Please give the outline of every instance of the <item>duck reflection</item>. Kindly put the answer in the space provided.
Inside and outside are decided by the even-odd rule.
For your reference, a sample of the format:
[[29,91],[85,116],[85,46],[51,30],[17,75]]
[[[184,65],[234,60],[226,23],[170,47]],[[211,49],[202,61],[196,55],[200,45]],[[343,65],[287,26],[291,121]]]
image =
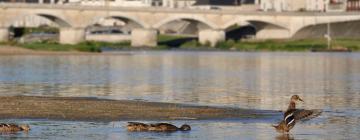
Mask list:
[[281,134],[277,136],[276,139],[277,140],[295,140],[293,136],[289,134]]

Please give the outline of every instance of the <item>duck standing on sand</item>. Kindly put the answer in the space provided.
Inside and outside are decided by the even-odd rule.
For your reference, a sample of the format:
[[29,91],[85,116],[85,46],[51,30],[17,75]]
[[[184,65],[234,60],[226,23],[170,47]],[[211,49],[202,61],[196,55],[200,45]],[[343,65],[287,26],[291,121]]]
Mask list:
[[161,132],[165,132],[182,131],[187,131],[191,130],[191,127],[189,125],[185,124],[183,125],[179,128],[174,125],[166,123],[147,124],[146,124],[138,122],[128,122],[127,129],[129,131],[148,131]]
[[0,123],[0,132],[12,132],[25,131],[29,131],[30,129],[29,125],[22,125],[10,124]]
[[278,132],[286,133],[288,132],[295,126],[296,122],[304,120],[308,120],[312,118],[314,118],[318,116],[322,113],[322,110],[314,109],[312,110],[296,109],[296,102],[300,101],[305,102],[297,95],[293,95],[291,98],[288,108],[285,112],[283,118],[283,120],[276,126],[274,126]]

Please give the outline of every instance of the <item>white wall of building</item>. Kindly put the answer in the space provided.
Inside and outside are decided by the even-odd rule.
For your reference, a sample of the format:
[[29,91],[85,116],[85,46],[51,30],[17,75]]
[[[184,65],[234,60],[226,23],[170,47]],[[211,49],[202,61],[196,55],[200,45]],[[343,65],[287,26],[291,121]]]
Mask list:
[[263,11],[275,11],[279,12],[284,11],[324,11],[329,0],[261,0],[260,2],[260,6]]
[[72,4],[79,4],[89,6],[113,6],[130,7],[150,7],[151,5],[151,1],[149,0],[69,0],[69,3]]
[[164,7],[177,8],[185,8],[192,7],[193,4],[196,3],[196,0],[166,0],[164,1],[169,1],[170,5],[164,5]]
[[286,10],[285,9],[286,5],[285,1],[287,0],[261,0],[260,3],[260,8],[264,11],[276,11],[278,12]]
[[92,6],[112,6],[131,7],[146,7],[157,6],[173,8],[187,8],[192,6],[196,1],[197,0],[69,0],[69,3],[72,4],[78,4]]
[[306,0],[306,10],[313,11],[325,11],[326,9],[326,5],[328,2],[328,0]]

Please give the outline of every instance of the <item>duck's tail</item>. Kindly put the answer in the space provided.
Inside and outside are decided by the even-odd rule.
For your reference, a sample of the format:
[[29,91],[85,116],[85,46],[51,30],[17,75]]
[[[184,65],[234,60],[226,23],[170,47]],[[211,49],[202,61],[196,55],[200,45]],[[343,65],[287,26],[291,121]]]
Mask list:
[[280,121],[282,122],[278,122],[280,123],[276,125],[272,124],[271,126],[275,128],[277,130],[283,129],[282,128],[285,123],[283,122],[285,121]]
[[284,124],[284,121],[282,121],[277,124],[272,124],[271,126],[278,130],[279,128],[280,130],[281,125]]
[[283,122],[284,121],[281,122],[277,125],[272,124],[271,126],[274,127],[277,132],[282,133],[283,133],[283,131],[281,126]]
[[271,125],[272,127],[277,128],[279,126],[272,124]]

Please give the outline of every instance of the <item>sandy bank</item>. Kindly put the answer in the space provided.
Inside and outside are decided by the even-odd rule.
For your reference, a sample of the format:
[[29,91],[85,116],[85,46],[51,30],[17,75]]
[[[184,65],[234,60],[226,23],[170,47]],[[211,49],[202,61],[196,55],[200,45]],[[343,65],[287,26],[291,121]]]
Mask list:
[[64,52],[58,51],[49,51],[33,50],[19,47],[11,46],[1,46],[0,44],[0,55],[87,55],[92,54],[90,55],[98,54],[102,54],[100,53],[94,53],[86,52],[68,51]]
[[207,106],[194,106],[179,104],[136,101],[122,100],[111,100],[91,98],[56,97],[43,97],[21,96],[15,96],[11,97],[0,97],[0,119],[11,119],[15,118],[24,119],[43,119],[66,120],[80,120],[84,121],[89,120],[103,121],[124,120],[170,120],[193,119],[237,119],[246,118],[267,117],[279,114],[279,112],[273,111],[263,111],[234,108],[211,107]]

